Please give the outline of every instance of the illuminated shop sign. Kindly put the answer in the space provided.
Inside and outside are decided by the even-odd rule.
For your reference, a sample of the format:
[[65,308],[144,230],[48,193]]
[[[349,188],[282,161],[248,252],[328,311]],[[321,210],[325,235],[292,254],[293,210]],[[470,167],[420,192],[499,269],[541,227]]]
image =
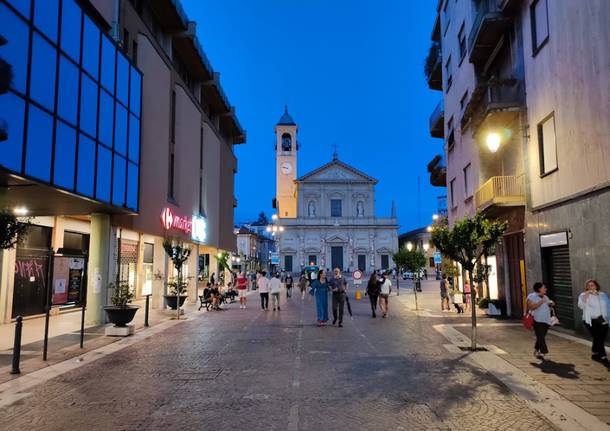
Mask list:
[[190,218],[183,216],[179,216],[173,213],[171,209],[166,207],[162,211],[160,217],[162,225],[165,230],[179,230],[183,232],[189,234],[192,230],[192,222]]
[[192,220],[192,227],[191,238],[195,241],[202,242],[200,243],[205,243],[207,239],[207,218],[197,215],[193,215]]

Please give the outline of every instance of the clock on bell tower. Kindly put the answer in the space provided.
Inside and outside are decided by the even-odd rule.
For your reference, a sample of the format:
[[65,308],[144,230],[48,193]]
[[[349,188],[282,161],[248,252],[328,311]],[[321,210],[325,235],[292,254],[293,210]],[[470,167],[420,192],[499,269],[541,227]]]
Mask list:
[[286,105],[284,113],[275,127],[276,139],[276,206],[278,217],[283,218],[297,218],[297,188],[296,181],[298,143],[296,137],[298,128],[295,122],[289,114]]

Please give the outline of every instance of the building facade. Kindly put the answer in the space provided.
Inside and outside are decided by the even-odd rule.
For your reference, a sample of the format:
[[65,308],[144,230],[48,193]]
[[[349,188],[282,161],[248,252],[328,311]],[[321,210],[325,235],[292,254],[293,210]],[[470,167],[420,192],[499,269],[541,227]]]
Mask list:
[[435,277],[441,268],[441,265],[435,261],[435,255],[438,251],[431,242],[431,231],[429,226],[420,228],[400,234],[398,238],[399,248],[407,248],[409,243],[410,243],[413,248],[421,251],[424,255],[426,259],[426,264],[424,268],[428,277]]
[[607,122],[595,120],[608,115],[608,89],[602,83],[608,80],[608,47],[610,33],[600,22],[610,17],[610,8],[606,1],[596,0],[583,4],[566,0],[462,0],[454,1],[440,0],[426,70],[430,88],[443,91],[443,100],[430,118],[430,133],[445,140],[449,224],[476,211],[508,223],[507,231],[491,257],[492,273],[496,272],[498,298],[506,300],[508,312],[517,317],[523,312],[528,286],[539,280],[545,282],[556,301],[558,314],[567,327],[579,326],[580,318],[575,302],[586,277],[608,277],[609,266],[598,256],[607,250],[607,189],[610,176],[607,169],[609,132]]
[[398,247],[397,224],[394,207],[390,217],[380,218],[375,215],[375,185],[379,181],[340,161],[335,152],[332,161],[300,177],[297,176],[297,159],[298,153],[297,126],[286,110],[276,127],[276,142],[277,190],[281,195],[276,196],[279,224],[283,229],[276,233],[280,258],[280,267],[286,271],[298,272],[308,265],[317,265],[323,268],[339,268],[345,271],[360,269],[367,273],[377,269],[389,269],[394,266],[392,258]]
[[[55,312],[68,312],[86,301],[88,323],[104,322],[102,306],[109,302],[112,282],[126,281],[138,298],[151,293],[153,307],[163,307],[166,281],[175,274],[162,246],[164,239],[183,241],[194,250],[184,269],[190,278],[189,298],[196,300],[198,278],[215,270],[217,252],[236,250],[233,229],[233,177],[238,167],[232,146],[246,141],[244,133],[196,37],[195,30],[178,1],[104,1],[50,0],[30,2],[2,0],[0,4],[0,30],[7,41],[0,49],[0,55],[12,66],[13,78],[10,90],[0,96],[0,112],[7,124],[7,136],[0,145],[0,209],[30,218],[31,227],[17,248],[0,252],[0,321],[6,322],[19,315],[34,316],[44,311],[46,290],[50,289]],[[79,259],[64,264],[62,258]]]

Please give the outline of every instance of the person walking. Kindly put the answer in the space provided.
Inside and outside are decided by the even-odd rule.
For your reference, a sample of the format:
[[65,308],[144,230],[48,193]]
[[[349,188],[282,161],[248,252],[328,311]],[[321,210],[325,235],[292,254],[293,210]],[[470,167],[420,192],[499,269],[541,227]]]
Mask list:
[[585,291],[580,294],[578,298],[578,306],[583,312],[582,316],[584,325],[587,329],[593,338],[592,347],[592,360],[603,363],[606,367],[610,368],[610,363],[606,354],[605,345],[604,345],[609,328],[609,318],[610,300],[607,294],[601,291],[599,283],[595,279],[590,279],[585,282]]
[[379,306],[382,313],[382,318],[386,318],[389,310],[388,309],[389,305],[388,301],[391,288],[392,284],[390,279],[387,275],[383,275],[380,281]]
[[278,273],[274,273],[273,276],[269,282],[269,289],[271,296],[273,311],[280,310],[280,297],[281,281]]
[[347,283],[345,279],[342,275],[341,271],[338,267],[334,269],[334,277],[330,280],[330,284],[332,295],[332,302],[333,324],[337,323],[338,318],[338,326],[342,328],[342,324],[347,288]]
[[442,273],[442,278],[440,282],[440,287],[441,307],[441,311],[445,311],[446,310],[450,311],[449,299],[448,294],[448,283],[446,274]]
[[369,297],[372,313],[372,318],[376,318],[376,313],[378,298],[380,292],[377,274],[374,271],[370,276],[365,293]]
[[287,273],[286,277],[285,278],[286,294],[286,298],[291,298],[292,294],[293,282],[293,278],[291,273]]
[[468,280],[465,280],[464,285],[464,295],[465,309],[467,312],[470,308],[471,300],[471,288],[470,284]]
[[243,272],[238,275],[236,282],[236,287],[240,304],[240,309],[246,309],[246,295],[248,284],[248,279],[245,273]]
[[544,355],[548,354],[548,350],[545,338],[551,323],[551,309],[553,302],[546,296],[547,288],[542,282],[536,282],[533,286],[533,292],[527,296],[527,310],[532,316],[534,320],[534,324],[533,328],[535,333],[536,338],[534,354],[538,359],[544,360]]
[[262,310],[268,310],[269,296],[269,281],[266,277],[266,272],[262,271],[257,281],[257,288],[259,292],[261,301],[261,306]]
[[319,327],[324,326],[328,319],[328,299],[329,285],[326,276],[326,270],[320,269],[318,273],[317,279],[313,281],[310,292],[314,297],[316,301],[316,306],[317,324]]
[[301,293],[301,297],[303,301],[304,299],[307,286],[307,280],[304,274],[301,274],[298,281],[298,287]]

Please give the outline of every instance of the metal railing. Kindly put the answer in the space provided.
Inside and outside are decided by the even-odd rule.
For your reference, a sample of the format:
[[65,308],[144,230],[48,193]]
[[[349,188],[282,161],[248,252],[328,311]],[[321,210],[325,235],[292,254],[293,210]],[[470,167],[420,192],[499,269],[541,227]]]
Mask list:
[[477,209],[482,209],[494,205],[525,205],[524,178],[522,174],[517,176],[495,176],[486,181],[475,193],[475,204]]
[[[432,113],[429,119],[429,130],[431,131],[437,129],[443,130],[444,124],[443,125],[444,119],[444,101],[441,97],[441,99]],[[439,121],[442,122],[439,127]]]

